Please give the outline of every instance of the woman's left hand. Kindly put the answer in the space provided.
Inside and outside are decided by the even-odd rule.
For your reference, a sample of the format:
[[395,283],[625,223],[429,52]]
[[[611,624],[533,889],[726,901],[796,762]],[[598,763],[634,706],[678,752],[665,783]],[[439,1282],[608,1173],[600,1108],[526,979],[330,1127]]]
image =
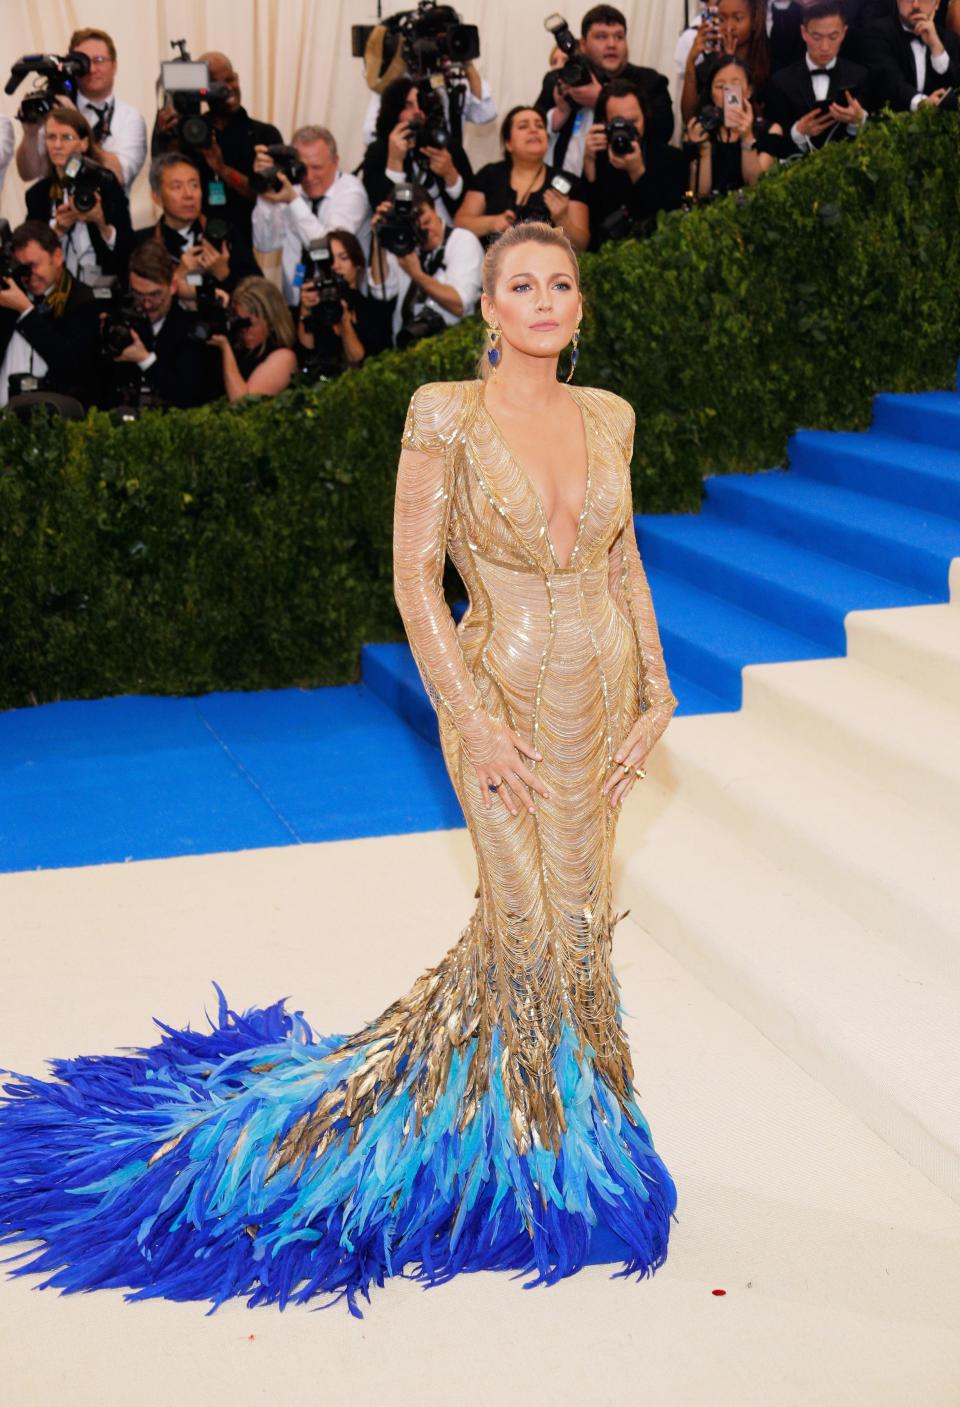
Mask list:
[[564,196],[547,185],[543,191],[543,200],[555,224],[560,224],[569,210],[570,200],[569,196]]
[[220,350],[223,355],[233,350],[230,342],[227,336],[223,334],[214,334],[208,340],[208,345],[216,347]]
[[607,795],[612,805],[619,805],[638,780],[638,769],[642,770],[644,762],[657,740],[657,735],[653,733],[650,720],[647,714],[641,714],[620,746],[614,756],[615,768],[603,786],[603,793]]

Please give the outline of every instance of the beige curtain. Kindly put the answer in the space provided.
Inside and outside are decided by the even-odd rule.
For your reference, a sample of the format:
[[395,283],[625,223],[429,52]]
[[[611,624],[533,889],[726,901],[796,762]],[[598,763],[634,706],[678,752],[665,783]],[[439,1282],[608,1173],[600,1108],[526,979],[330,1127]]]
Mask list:
[[[360,63],[350,55],[350,26],[375,20],[375,0],[94,0],[2,0],[3,33],[0,57],[4,80],[13,61],[27,52],[63,52],[73,28],[92,24],[112,34],[119,52],[117,95],[141,108],[151,129],[160,60],[171,57],[170,40],[185,38],[192,54],[216,48],[229,54],[242,81],[244,103],[252,116],[275,123],[287,138],[296,126],[313,121],[330,127],[339,141],[342,169],[351,171],[362,158],[361,126],[369,98]],[[456,6],[464,22],[478,24],[481,38],[481,70],[490,83],[501,115],[517,102],[532,101],[538,92],[551,42],[542,22],[557,0],[464,0]],[[684,0],[637,0],[620,6],[627,18],[631,60],[667,73],[674,85],[673,52],[683,20]],[[467,127],[467,151],[476,166],[500,157],[496,123]],[[11,166],[0,199],[0,212],[15,224],[23,215],[22,185]],[[147,224],[153,213],[144,171],[132,192],[134,225]],[[12,98],[0,93],[0,113],[15,114],[24,86]],[[558,7],[576,33],[584,4],[576,8]],[[384,15],[413,7],[384,0]]]

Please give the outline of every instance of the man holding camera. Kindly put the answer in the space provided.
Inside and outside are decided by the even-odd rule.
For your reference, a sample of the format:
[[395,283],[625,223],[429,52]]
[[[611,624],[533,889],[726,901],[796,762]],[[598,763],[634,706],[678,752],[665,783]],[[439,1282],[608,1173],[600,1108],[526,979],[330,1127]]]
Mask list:
[[124,320],[112,319],[108,329],[117,340],[129,339],[111,361],[107,370],[104,402],[109,405],[141,404],[147,394],[152,404],[185,408],[203,405],[224,395],[220,357],[196,335],[197,318],[181,306],[177,298],[176,266],[161,242],[152,239],[139,246],[131,257],[128,271],[131,309]]
[[842,0],[815,0],[805,10],[800,32],[805,46],[804,58],[773,75],[767,89],[766,115],[770,121],[778,123],[789,136],[796,150],[806,153],[818,149],[830,141],[851,139],[858,134],[868,116],[862,100],[866,99],[869,75],[866,69],[841,57],[841,50],[848,33]]
[[202,281],[230,292],[242,278],[262,273],[243,234],[220,216],[203,214],[203,180],[198,164],[189,156],[176,152],[167,152],[153,160],[150,171],[151,194],[161,213],[157,224],[134,232],[134,243],[139,245],[151,239],[160,242],[175,262],[178,297],[188,303],[195,302],[197,285]]
[[366,255],[370,245],[370,205],[362,182],[356,175],[340,172],[337,146],[333,134],[324,127],[313,125],[302,127],[293,134],[292,149],[302,174],[295,183],[280,163],[282,150],[258,146],[254,164],[254,182],[270,181],[267,189],[259,191],[252,222],[254,248],[264,252],[282,249],[283,294],[289,306],[297,307],[304,275],[303,250],[335,228],[356,234]]
[[664,144],[648,145],[645,139],[647,116],[645,100],[639,89],[625,79],[615,79],[603,90],[595,112],[596,122],[588,129],[584,159],[584,177],[589,194],[591,249],[596,249],[608,239],[648,232],[660,210],[675,210],[681,205],[687,182],[686,163],[680,150]]
[[[432,196],[423,186],[398,185],[391,200],[380,203],[372,219],[373,235],[368,277],[373,295],[395,300],[393,327],[396,345],[402,347],[454,324],[474,311],[480,291],[484,247],[469,230],[447,226],[439,214]],[[414,247],[409,252],[396,254],[381,245],[381,231],[384,242]]]
[[67,272],[59,240],[50,226],[40,221],[27,221],[13,232],[7,253],[16,266],[13,275],[0,281],[0,406],[6,405],[11,396],[28,389],[49,389],[75,398],[87,406],[94,400],[99,362],[99,328],[96,301],[91,290]]
[[863,32],[863,60],[873,74],[878,104],[888,103],[896,111],[914,111],[922,104],[939,105],[952,87],[960,83],[960,39],[938,15],[938,0],[895,0],[894,13]]
[[[116,46],[110,35],[101,29],[85,28],[73,32],[68,51],[85,55],[89,63],[89,71],[77,80],[77,98],[75,103],[63,95],[56,100],[63,105],[76,108],[87,120],[91,128],[94,143],[102,149],[104,163],[122,184],[128,194],[145,161],[147,146],[145,120],[138,110],[115,96],[114,89],[118,67]],[[40,122],[23,122],[23,135],[16,154],[17,170],[25,183],[40,179],[47,170],[44,124]]]
[[[250,184],[258,146],[282,145],[282,136],[275,126],[252,119],[241,104],[240,80],[230,60],[224,54],[214,51],[201,55],[197,62],[206,62],[211,84],[223,85],[225,97],[209,104],[211,138],[208,146],[189,150],[202,174],[203,211],[209,215],[218,215],[229,221],[250,246],[252,237],[251,224],[256,194]],[[179,136],[180,115],[171,102],[158,113],[152,141],[153,154],[184,149]]]
[[[612,5],[598,4],[583,16],[578,50],[567,49],[567,63],[562,68],[552,69],[545,75],[541,92],[534,105],[545,117],[551,141],[547,159],[551,167],[582,175],[587,132],[594,122],[594,112],[604,85],[617,77],[631,82],[642,94],[649,113],[647,136],[650,143],[668,144],[672,139],[674,124],[673,108],[667,78],[654,70],[629,63],[625,16]],[[572,45],[572,37],[565,25],[554,30],[559,45]],[[571,64],[584,69],[576,83],[568,83],[563,76]]]

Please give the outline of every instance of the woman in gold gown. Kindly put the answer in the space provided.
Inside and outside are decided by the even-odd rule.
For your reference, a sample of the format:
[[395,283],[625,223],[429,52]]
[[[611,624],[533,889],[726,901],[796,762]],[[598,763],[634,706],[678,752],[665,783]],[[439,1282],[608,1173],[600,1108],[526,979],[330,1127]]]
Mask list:
[[[476,849],[478,906],[459,942],[397,1002],[353,1035],[318,1037],[282,1004],[238,1015],[221,998],[218,1024],[209,1036],[165,1027],[164,1041],[130,1056],[53,1062],[59,1084],[18,1075],[0,1109],[0,1223],[7,1241],[39,1239],[42,1247],[16,1272],[52,1270],[48,1283],[69,1291],[112,1285],[134,1286],[129,1298],[223,1299],[243,1293],[251,1305],[335,1293],[357,1314],[356,1296],[390,1275],[409,1274],[431,1285],[477,1268],[536,1271],[529,1285],[554,1282],[594,1260],[621,1260],[620,1275],[651,1275],[665,1260],[677,1192],[638,1106],[612,959],[611,863],[618,811],[675,708],[633,527],[630,475],[635,412],[616,394],[557,382],[558,357],[577,332],[582,310],[576,255],[560,230],[533,222],[510,229],[485,254],[482,305],[491,333],[490,374],[476,380],[422,385],[409,403],[398,474],[395,521],[395,593],[414,655],[438,714],[442,749]],[[456,628],[440,585],[447,553],[467,586],[470,609]]]

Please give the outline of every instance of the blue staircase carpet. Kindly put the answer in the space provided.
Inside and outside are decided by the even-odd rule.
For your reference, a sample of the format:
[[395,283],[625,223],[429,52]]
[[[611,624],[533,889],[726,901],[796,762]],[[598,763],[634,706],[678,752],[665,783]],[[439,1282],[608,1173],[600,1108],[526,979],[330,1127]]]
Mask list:
[[[360,685],[341,688],[212,695],[197,699],[125,698],[54,704],[0,714],[0,871],[97,863],[429,830],[463,825],[438,749],[436,720],[405,644],[366,645]],[[960,394],[936,393],[876,397],[874,425],[868,433],[799,432],[791,439],[788,470],[709,477],[700,515],[639,515],[636,524],[680,715],[739,709],[744,665],[844,655],[847,611],[947,601],[950,561],[960,555]]]

